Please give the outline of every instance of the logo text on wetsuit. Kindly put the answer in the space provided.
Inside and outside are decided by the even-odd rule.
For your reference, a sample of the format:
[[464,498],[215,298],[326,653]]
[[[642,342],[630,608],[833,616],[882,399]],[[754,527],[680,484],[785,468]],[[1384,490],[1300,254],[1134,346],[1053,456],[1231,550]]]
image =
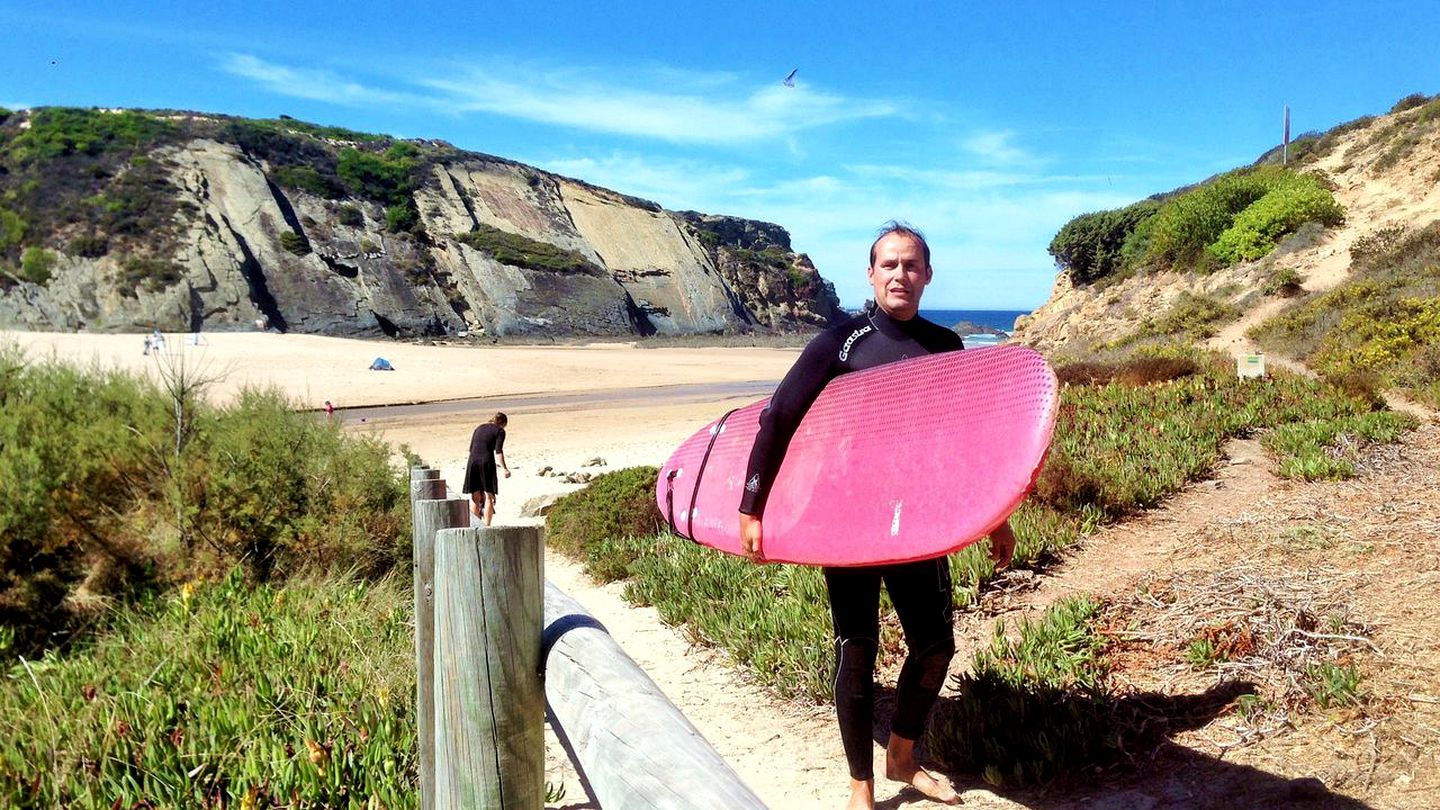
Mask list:
[[848,359],[848,355],[855,341],[871,331],[873,327],[867,324],[866,326],[852,333],[843,344],[838,356],[839,361],[844,361]]

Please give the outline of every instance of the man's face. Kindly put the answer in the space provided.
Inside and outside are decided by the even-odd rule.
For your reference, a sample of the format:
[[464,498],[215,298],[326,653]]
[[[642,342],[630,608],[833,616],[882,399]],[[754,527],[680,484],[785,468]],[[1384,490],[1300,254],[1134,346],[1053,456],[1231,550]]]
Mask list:
[[916,240],[903,234],[892,233],[885,236],[875,246],[875,259],[866,272],[872,284],[876,304],[889,315],[899,320],[908,320],[917,314],[924,287],[930,281],[932,272],[925,260],[923,249]]

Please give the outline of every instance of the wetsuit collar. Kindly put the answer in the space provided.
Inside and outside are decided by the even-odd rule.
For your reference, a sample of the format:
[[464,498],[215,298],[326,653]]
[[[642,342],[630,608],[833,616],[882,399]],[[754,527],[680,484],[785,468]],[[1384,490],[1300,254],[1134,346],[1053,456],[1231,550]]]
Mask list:
[[913,325],[917,323],[919,319],[918,315],[907,321],[901,321],[892,317],[878,306],[873,306],[868,313],[870,321],[880,333],[892,338],[902,338],[908,336]]

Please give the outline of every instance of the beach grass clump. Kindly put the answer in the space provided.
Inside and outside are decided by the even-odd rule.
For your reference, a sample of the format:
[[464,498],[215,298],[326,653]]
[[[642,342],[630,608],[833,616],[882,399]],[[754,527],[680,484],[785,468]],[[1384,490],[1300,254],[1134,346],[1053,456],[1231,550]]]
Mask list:
[[1355,415],[1347,415],[1281,425],[1266,434],[1261,443],[1279,460],[1278,473],[1283,477],[1301,480],[1340,480],[1355,477],[1358,460],[1365,448],[1373,445],[1394,443],[1402,433],[1417,426],[1418,422],[1412,415],[1387,411],[1379,411]]
[[627,542],[634,538],[653,538],[665,523],[655,502],[655,483],[659,468],[644,466],[620,470],[597,476],[584,487],[557,500],[546,519],[548,545],[575,559],[591,561],[586,565],[607,570],[606,579],[615,579],[637,552],[635,543]]
[[7,665],[0,690],[0,804],[9,807],[416,807],[417,787],[414,657],[408,585],[388,578],[369,584],[341,577],[291,582],[282,588],[251,584],[238,570],[218,580],[192,581],[179,590],[115,612],[110,632],[71,652]]
[[367,577],[381,576],[410,555],[408,483],[391,462],[389,448],[372,438],[348,436],[337,423],[315,418],[275,391],[251,390],[223,408],[209,405],[202,394],[212,379],[185,364],[179,349],[160,357],[162,384],[112,370],[29,359],[14,348],[0,348],[0,591],[0,653],[33,656],[52,646],[63,646],[92,623],[104,623],[106,606],[140,600],[194,576],[240,567],[259,582],[315,571],[352,571]]
[[989,784],[1011,786],[1041,784],[1117,755],[1120,733],[1115,727],[1102,637],[1098,633],[1099,602],[1083,594],[1055,603],[1038,619],[1021,618],[1014,640],[1007,636],[1003,623],[998,625],[989,646],[976,652],[970,672],[951,677],[957,695],[940,700],[927,732],[926,747],[940,766],[951,772],[979,773]]

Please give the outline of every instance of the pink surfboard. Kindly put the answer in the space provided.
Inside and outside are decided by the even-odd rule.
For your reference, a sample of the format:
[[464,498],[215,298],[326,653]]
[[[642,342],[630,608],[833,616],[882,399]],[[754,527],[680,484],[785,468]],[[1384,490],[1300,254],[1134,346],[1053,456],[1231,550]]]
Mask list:
[[[1013,512],[1034,485],[1050,443],[1058,405],[1058,381],[1040,354],[1023,346],[998,346],[909,359],[837,377],[823,390],[800,423],[773,484],[763,518],[765,558],[772,561],[831,566],[869,565],[931,558],[951,553],[989,534]],[[698,431],[672,454],[657,479],[657,504],[676,533],[727,553],[740,554],[738,514],[749,456],[766,399],[739,409]]]

